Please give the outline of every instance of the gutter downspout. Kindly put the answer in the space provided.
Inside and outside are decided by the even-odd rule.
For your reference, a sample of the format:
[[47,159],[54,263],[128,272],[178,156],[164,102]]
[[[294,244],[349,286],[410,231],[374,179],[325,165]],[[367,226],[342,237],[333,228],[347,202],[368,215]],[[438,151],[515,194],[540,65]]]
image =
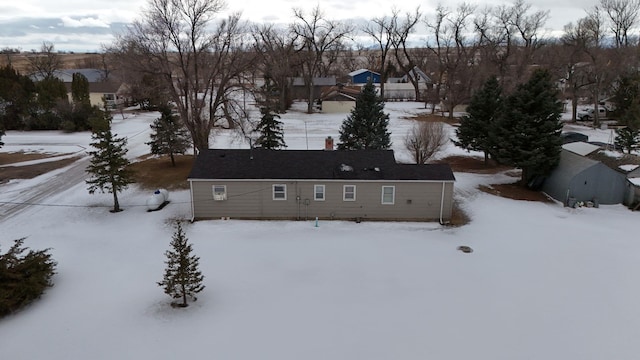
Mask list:
[[441,201],[440,208],[440,212],[439,223],[442,225],[444,225],[443,221],[443,217],[444,201],[445,195],[444,197],[446,184],[443,180],[442,185]]
[[190,221],[192,224],[195,220],[195,213],[193,197],[193,184],[192,180],[189,179],[190,188],[190,192],[191,208],[192,216]]

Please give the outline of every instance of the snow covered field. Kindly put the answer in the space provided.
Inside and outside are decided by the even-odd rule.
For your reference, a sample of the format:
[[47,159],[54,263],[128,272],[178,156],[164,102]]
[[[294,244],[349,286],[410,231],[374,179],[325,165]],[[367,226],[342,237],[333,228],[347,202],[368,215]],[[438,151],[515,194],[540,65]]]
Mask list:
[[[640,245],[638,234],[640,215],[620,206],[568,209],[558,205],[509,200],[478,192],[477,185],[516,180],[505,175],[456,174],[456,193],[472,222],[460,228],[442,227],[436,223],[387,223],[311,222],[200,221],[184,227],[200,259],[206,287],[198,301],[185,309],[170,308],[170,300],[155,283],[162,279],[164,255],[173,232],[172,221],[190,217],[188,191],[173,192],[170,204],[161,211],[148,213],[143,205],[149,194],[132,187],[121,196],[122,213],[110,214],[111,195],[88,195],[81,181],[41,202],[49,206],[31,206],[14,216],[0,219],[0,247],[4,252],[14,239],[27,236],[26,245],[34,249],[49,248],[59,266],[54,285],[41,299],[20,313],[0,320],[0,359],[275,359],[279,360],[318,359],[417,359],[638,359],[637,340],[640,336]],[[343,115],[304,114],[294,111],[284,115],[285,139],[290,149],[322,149],[327,134],[337,138]],[[89,134],[46,134],[7,132],[3,151],[28,150],[66,154],[90,143]],[[396,158],[408,161],[401,140],[413,123],[400,117],[422,109],[415,103],[387,103]],[[130,136],[131,156],[144,155],[147,127],[155,115],[146,114],[113,123],[116,134]],[[0,186],[0,201],[19,201],[36,184],[54,180],[56,173]],[[211,147],[246,147],[244,141],[220,132]],[[609,131],[580,128],[593,140],[607,142]],[[456,250],[459,245],[470,245],[475,251],[469,255]],[[450,145],[442,155],[465,153]]]

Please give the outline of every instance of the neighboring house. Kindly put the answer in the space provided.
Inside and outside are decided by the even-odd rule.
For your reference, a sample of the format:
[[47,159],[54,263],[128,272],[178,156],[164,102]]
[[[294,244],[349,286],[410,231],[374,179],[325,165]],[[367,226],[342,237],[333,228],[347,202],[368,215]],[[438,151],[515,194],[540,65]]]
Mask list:
[[381,80],[380,74],[376,72],[366,69],[360,69],[349,73],[348,75],[352,84],[367,84],[369,81],[375,84],[379,84]]
[[[302,77],[291,78],[291,95],[293,99],[304,100],[308,100],[309,94],[309,90]],[[319,99],[321,94],[322,88],[336,85],[336,77],[315,77],[312,81],[313,95],[314,99]]]
[[[119,96],[120,90],[123,86],[121,83],[113,82],[89,82],[89,96],[91,105],[102,108],[106,105],[109,109],[115,109],[117,105],[124,100]],[[66,86],[69,101],[72,102],[71,83],[65,83],[65,88]]]
[[349,113],[355,106],[356,100],[361,91],[361,87],[349,87],[340,85],[329,87],[324,89],[320,97],[321,101],[321,112],[326,113]]
[[[226,218],[253,219],[320,219],[414,221],[439,221],[444,224],[451,219],[453,204],[453,190],[455,178],[449,165],[443,164],[413,165],[396,163],[392,150],[315,150],[211,149],[200,152],[189,175],[193,219],[215,219]],[[332,149],[332,141],[327,141]]]
[[628,191],[627,180],[625,175],[596,160],[591,159],[587,156],[599,150],[599,146],[581,142],[574,142],[563,145],[559,164],[546,179],[543,186],[543,191],[558,201],[571,206],[577,202],[584,202],[591,201],[597,204],[619,204],[625,202],[625,195]]
[[[69,101],[72,102],[72,87],[73,75],[77,73],[84,75],[89,83],[89,92],[90,102],[92,106],[104,107],[105,103],[110,109],[114,109],[116,105],[123,101],[118,95],[123,85],[122,83],[114,80],[109,80],[107,71],[98,69],[84,68],[82,69],[71,69],[55,70],[54,76],[64,82],[66,88]],[[43,78],[40,74],[34,74],[32,77],[37,82]]]
[[430,77],[423,71],[416,66],[412,71],[400,78],[389,78],[385,84],[384,99],[392,101],[416,100],[415,89],[409,78],[417,78],[419,90],[421,94],[425,94],[428,91],[433,88],[433,83]]
[[411,79],[417,79],[418,83],[424,84],[429,86],[430,88],[433,84],[433,83],[431,79],[426,73],[416,66],[414,66],[414,68],[409,73],[404,75],[401,79],[401,82],[410,82]]

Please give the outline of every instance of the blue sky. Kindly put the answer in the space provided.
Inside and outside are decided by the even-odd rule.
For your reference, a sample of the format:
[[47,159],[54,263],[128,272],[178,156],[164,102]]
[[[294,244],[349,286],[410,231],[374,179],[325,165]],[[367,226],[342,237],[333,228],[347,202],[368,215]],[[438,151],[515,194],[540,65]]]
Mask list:
[[[147,0],[65,0],[60,1],[42,0],[17,0],[0,4],[0,48],[10,47],[28,51],[32,49],[39,49],[43,41],[52,42],[58,50],[82,52],[87,51],[99,51],[102,45],[111,43],[114,34],[122,31],[126,24],[139,17],[147,3]],[[245,0],[243,1],[228,1],[226,12],[242,11],[243,18],[250,21],[289,24],[292,20],[292,8],[310,9],[318,3],[328,17],[334,19],[348,19],[352,21],[361,21],[389,14],[394,2],[401,11],[413,11],[418,5],[428,16],[437,5],[437,1],[404,0],[400,2],[377,0],[327,0],[316,2],[293,0]],[[595,5],[599,0],[528,0],[535,10],[550,10],[550,17],[545,27],[550,31],[559,31],[568,22],[577,20],[585,15],[585,9]],[[470,0],[480,8],[485,6],[511,3],[497,0],[484,1]],[[455,3],[440,1],[450,7],[455,7]]]

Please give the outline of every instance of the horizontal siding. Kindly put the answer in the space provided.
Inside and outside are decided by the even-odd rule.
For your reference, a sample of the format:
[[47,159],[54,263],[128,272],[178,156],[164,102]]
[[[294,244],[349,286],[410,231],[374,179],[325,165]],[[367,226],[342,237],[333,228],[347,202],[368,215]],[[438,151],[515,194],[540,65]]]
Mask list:
[[[217,181],[191,181],[194,202],[193,206],[195,218],[220,218],[225,217],[254,219],[258,218],[271,219],[341,219],[385,220],[439,220],[441,207],[442,189],[442,182],[404,182],[400,183],[386,182],[365,183],[355,182],[292,181],[286,182],[236,181],[231,182]],[[453,187],[453,183],[449,182],[445,186],[443,220],[447,221],[451,218]],[[272,184],[287,184],[287,200],[272,200]],[[382,186],[395,186],[395,204],[382,204]],[[214,185],[227,185],[227,201],[213,201],[212,187]],[[343,201],[343,185],[356,185],[356,201]],[[314,185],[325,185],[325,201],[314,200]]]

